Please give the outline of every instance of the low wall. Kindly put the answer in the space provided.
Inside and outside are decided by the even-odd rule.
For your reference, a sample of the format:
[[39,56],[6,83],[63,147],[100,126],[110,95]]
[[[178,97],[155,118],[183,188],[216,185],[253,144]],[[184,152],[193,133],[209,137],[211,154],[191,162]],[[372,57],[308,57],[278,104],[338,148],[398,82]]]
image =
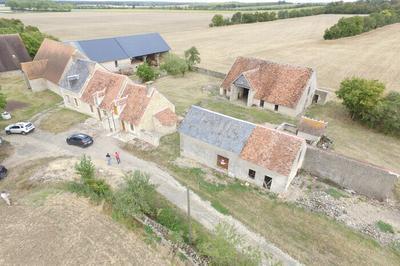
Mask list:
[[206,69],[205,68],[201,68],[196,66],[193,66],[193,70],[202,74],[208,75],[214,77],[224,79],[226,75],[225,73],[215,71]]
[[363,162],[353,159],[331,152],[324,151],[317,148],[308,146],[302,169],[315,176],[332,181],[337,184],[345,188],[354,190],[358,193],[380,200],[384,200],[394,197],[394,188],[396,183],[399,179],[399,175],[388,170]]

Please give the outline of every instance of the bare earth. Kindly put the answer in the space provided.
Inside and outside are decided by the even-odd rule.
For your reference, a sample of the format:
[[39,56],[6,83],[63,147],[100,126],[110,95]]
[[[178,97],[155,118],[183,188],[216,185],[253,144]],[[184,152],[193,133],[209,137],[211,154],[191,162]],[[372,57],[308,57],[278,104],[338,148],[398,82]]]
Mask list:
[[0,224],[0,265],[93,265],[106,264],[129,265],[167,265],[171,263],[162,258],[161,254],[146,244],[137,236],[91,206],[86,200],[80,199],[70,194],[59,194],[50,197],[42,204],[37,206],[27,203],[18,202],[12,207],[5,206],[4,202],[0,202],[0,211],[1,215]]
[[0,17],[17,18],[28,24],[39,26],[41,30],[59,37],[63,40],[81,39],[99,37],[150,32],[160,32],[175,52],[182,54],[184,50],[195,45],[200,51],[202,59],[201,66],[211,69],[226,72],[234,61],[237,56],[251,56],[278,61],[315,67],[318,73],[319,85],[336,89],[342,79],[355,75],[373,79],[378,79],[385,82],[389,89],[400,91],[400,84],[397,79],[400,74],[400,39],[400,24],[395,24],[364,34],[354,37],[331,41],[324,41],[322,37],[325,29],[336,23],[342,15],[324,15],[275,21],[262,23],[237,25],[233,26],[213,28],[207,27],[214,13],[207,12],[136,11],[135,11],[81,11],[83,12],[32,14],[0,14]]

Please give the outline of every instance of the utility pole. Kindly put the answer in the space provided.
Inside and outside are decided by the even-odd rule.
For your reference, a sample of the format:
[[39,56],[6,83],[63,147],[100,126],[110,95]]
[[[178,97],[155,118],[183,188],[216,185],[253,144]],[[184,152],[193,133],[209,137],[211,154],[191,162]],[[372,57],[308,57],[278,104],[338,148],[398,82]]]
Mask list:
[[191,245],[192,241],[192,234],[191,223],[190,206],[190,191],[188,185],[186,186],[187,190],[187,207],[188,221],[189,237],[189,242]]

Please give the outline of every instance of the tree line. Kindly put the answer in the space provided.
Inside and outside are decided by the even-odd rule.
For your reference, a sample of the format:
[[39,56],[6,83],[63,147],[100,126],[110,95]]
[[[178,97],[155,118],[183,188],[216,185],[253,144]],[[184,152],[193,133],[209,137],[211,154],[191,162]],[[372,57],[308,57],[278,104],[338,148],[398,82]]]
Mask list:
[[27,50],[31,57],[35,56],[41,44],[45,38],[49,38],[54,40],[58,40],[55,37],[41,32],[37,27],[31,26],[25,26],[20,20],[16,19],[10,19],[0,18],[0,34],[19,34]]
[[50,12],[48,11],[55,12],[70,12],[73,6],[70,4],[59,3],[51,0],[6,0],[5,4],[6,6],[11,8],[11,10],[20,11],[43,11]]
[[326,30],[323,37],[326,40],[336,39],[345,37],[354,36],[383,26],[400,22],[400,10],[387,9],[376,13],[373,13],[367,16],[357,16],[345,18],[341,18],[336,24]]
[[246,13],[237,12],[230,17],[225,17],[220,14],[215,14],[209,26],[212,27],[225,26],[229,25],[251,23],[271,21],[278,19],[285,19],[290,18],[310,16],[324,14],[375,14],[375,16],[386,10],[395,10],[400,9],[400,0],[393,0],[389,1],[381,0],[367,0],[365,1],[360,1],[351,3],[337,2],[331,3],[321,7],[299,8],[288,10],[281,10],[277,12],[273,11]]
[[382,132],[400,137],[400,93],[396,92],[390,92],[384,96],[385,86],[383,83],[376,80],[368,80],[355,77],[353,78],[348,78],[341,82],[340,88],[336,93],[339,99],[343,99],[343,105],[346,107],[350,114],[352,119],[360,122],[370,127]]

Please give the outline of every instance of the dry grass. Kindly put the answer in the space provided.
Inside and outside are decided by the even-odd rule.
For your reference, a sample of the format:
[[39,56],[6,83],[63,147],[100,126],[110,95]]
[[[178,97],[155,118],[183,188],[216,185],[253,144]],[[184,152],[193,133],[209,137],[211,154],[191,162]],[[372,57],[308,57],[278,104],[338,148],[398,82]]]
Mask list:
[[0,121],[0,128],[3,129],[6,125],[20,121],[25,121],[31,119],[33,115],[54,106],[62,100],[61,97],[51,91],[33,92],[27,88],[26,84],[22,76],[19,75],[15,76],[0,76],[0,83],[2,92],[6,94],[8,100],[18,101],[27,105],[19,109],[15,110],[11,112],[12,116],[11,120]]
[[359,122],[351,120],[345,108],[339,102],[330,102],[324,106],[315,105],[308,110],[308,114],[312,117],[324,120],[328,122],[328,126],[327,133],[328,137],[332,138],[334,142],[334,150],[342,154],[362,160],[400,172],[400,139],[375,131],[360,124]]
[[54,133],[59,133],[64,132],[71,128],[75,125],[85,121],[88,117],[88,116],[66,108],[63,108],[51,113],[41,120],[39,127],[43,130]]
[[182,54],[184,50],[194,45],[200,50],[202,61],[201,66],[215,70],[227,71],[237,56],[253,56],[278,61],[315,67],[318,73],[319,85],[327,87],[337,88],[341,80],[350,76],[357,75],[368,78],[381,80],[387,83],[389,89],[400,90],[398,79],[400,75],[400,60],[396,60],[400,46],[400,24],[394,24],[354,37],[328,41],[324,41],[322,37],[325,29],[335,24],[342,15],[324,15],[283,20],[261,23],[237,25],[226,27],[209,28],[208,25],[214,13],[210,12],[203,12],[137,11],[115,11],[111,12],[107,11],[88,11],[65,13],[27,14],[0,14],[0,17],[18,18],[29,24],[38,26],[44,31],[57,36],[64,40],[78,39],[150,32],[160,32],[175,52]]
[[4,140],[3,141],[1,145],[0,143],[0,163],[6,159],[8,157],[14,152],[14,149],[12,145],[8,142]]

